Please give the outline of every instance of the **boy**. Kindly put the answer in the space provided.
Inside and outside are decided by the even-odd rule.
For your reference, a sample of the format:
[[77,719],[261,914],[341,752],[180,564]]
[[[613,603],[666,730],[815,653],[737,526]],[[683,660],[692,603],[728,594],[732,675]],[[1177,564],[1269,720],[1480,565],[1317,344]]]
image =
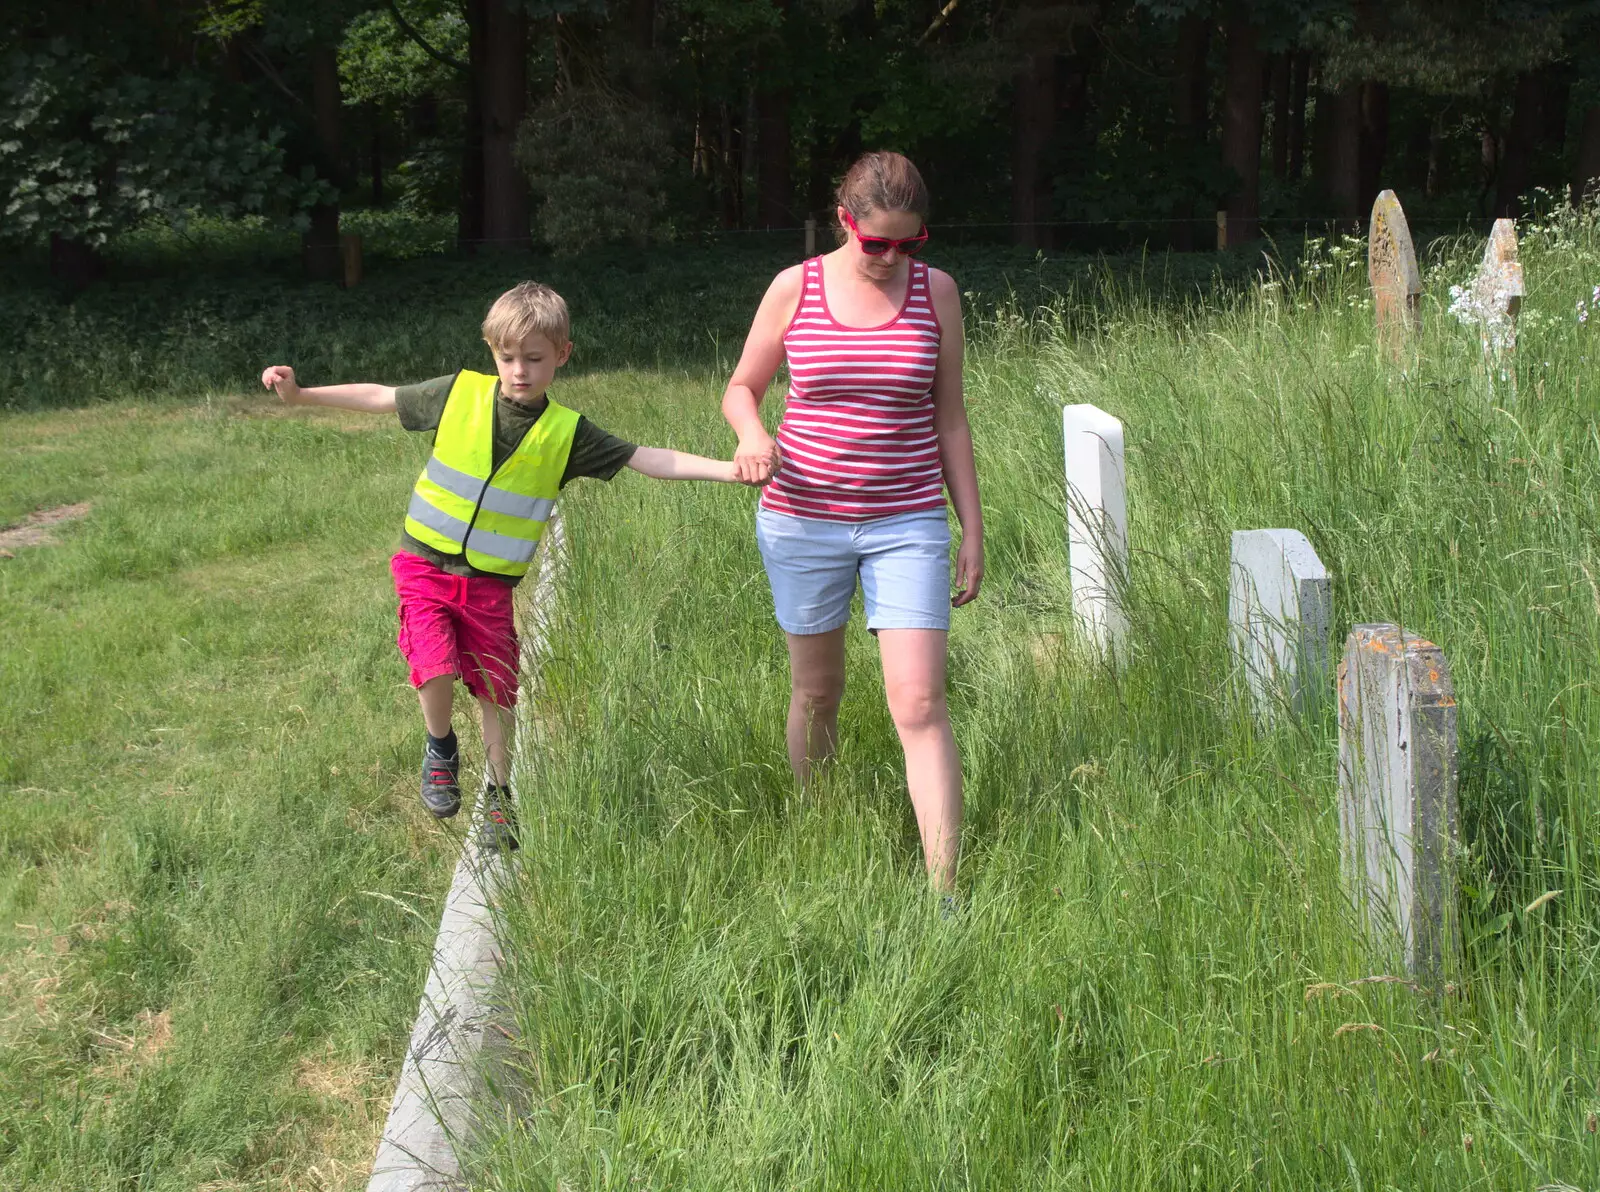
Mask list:
[[427,736],[421,783],[421,801],[436,818],[453,817],[460,807],[459,747],[451,722],[454,682],[458,675],[480,705],[488,770],[480,845],[490,850],[517,848],[506,744],[517,694],[518,644],[513,618],[512,589],[527,572],[560,488],[579,475],[610,480],[623,466],[656,478],[736,482],[733,464],[675,451],[638,446],[615,437],[545,396],[555,372],[571,355],[566,302],[548,286],[527,281],[496,299],[481,328],[494,356],[498,377],[468,371],[401,388],[361,383],[301,389],[290,366],[268,366],[260,379],[287,404],[312,404],[379,413],[396,412],[405,430],[435,432],[432,455],[415,484],[392,570],[399,602],[399,645],[419,694]]

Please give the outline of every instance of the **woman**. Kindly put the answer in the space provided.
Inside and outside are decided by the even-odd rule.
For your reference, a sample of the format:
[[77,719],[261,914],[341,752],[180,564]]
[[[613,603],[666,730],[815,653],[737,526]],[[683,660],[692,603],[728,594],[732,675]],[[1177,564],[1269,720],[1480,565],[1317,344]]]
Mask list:
[[[962,395],[963,342],[959,293],[952,278],[914,258],[926,242],[927,189],[914,165],[899,153],[868,153],[853,165],[838,189],[839,248],[779,273],[761,303],[721,406],[739,441],[734,464],[740,481],[763,484],[756,532],[780,624],[788,636],[792,688],[786,735],[791,766],[801,781],[834,752],[844,679],[845,627],[858,575],[863,589],[868,627],[878,638],[889,708],[904,750],[907,780],[931,882],[947,895],[954,892],[962,812],[962,778],[944,692],[950,610],[976,598],[983,573],[982,523],[972,446]],[[757,407],[784,360],[792,379],[776,443],[763,427]],[[961,526],[956,595],[951,600],[946,486]]]

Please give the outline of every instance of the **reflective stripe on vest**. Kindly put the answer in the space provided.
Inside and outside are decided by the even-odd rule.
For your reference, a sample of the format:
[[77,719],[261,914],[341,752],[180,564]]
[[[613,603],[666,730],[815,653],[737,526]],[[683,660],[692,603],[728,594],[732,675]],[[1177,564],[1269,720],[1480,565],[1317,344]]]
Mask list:
[[553,509],[578,422],[578,414],[551,400],[510,456],[497,467],[492,466],[495,377],[463,370],[453,383],[435,438],[433,453],[414,487],[405,522],[406,534],[444,554],[462,556],[475,569],[509,577],[524,575]]

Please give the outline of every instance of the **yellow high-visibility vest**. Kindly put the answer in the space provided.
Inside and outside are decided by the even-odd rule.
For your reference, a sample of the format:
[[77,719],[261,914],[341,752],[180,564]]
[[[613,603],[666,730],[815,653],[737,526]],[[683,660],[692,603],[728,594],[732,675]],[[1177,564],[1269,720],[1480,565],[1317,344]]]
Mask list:
[[415,484],[405,522],[406,534],[444,554],[460,555],[475,569],[512,578],[525,574],[554,507],[580,415],[552,400],[512,453],[496,468],[493,464],[493,432],[496,377],[464,370],[456,376],[437,429],[431,456]]

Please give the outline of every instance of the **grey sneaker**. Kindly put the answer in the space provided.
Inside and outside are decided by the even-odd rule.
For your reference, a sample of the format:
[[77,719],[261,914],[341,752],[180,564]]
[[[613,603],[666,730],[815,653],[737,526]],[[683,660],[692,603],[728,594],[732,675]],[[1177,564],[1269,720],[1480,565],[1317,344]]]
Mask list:
[[460,762],[459,754],[449,758],[440,758],[425,747],[421,781],[421,800],[429,812],[437,818],[449,818],[458,813],[461,801],[458,777]]
[[479,826],[477,843],[484,852],[511,851],[518,849],[517,828],[510,787],[487,786],[484,794],[482,822]]

